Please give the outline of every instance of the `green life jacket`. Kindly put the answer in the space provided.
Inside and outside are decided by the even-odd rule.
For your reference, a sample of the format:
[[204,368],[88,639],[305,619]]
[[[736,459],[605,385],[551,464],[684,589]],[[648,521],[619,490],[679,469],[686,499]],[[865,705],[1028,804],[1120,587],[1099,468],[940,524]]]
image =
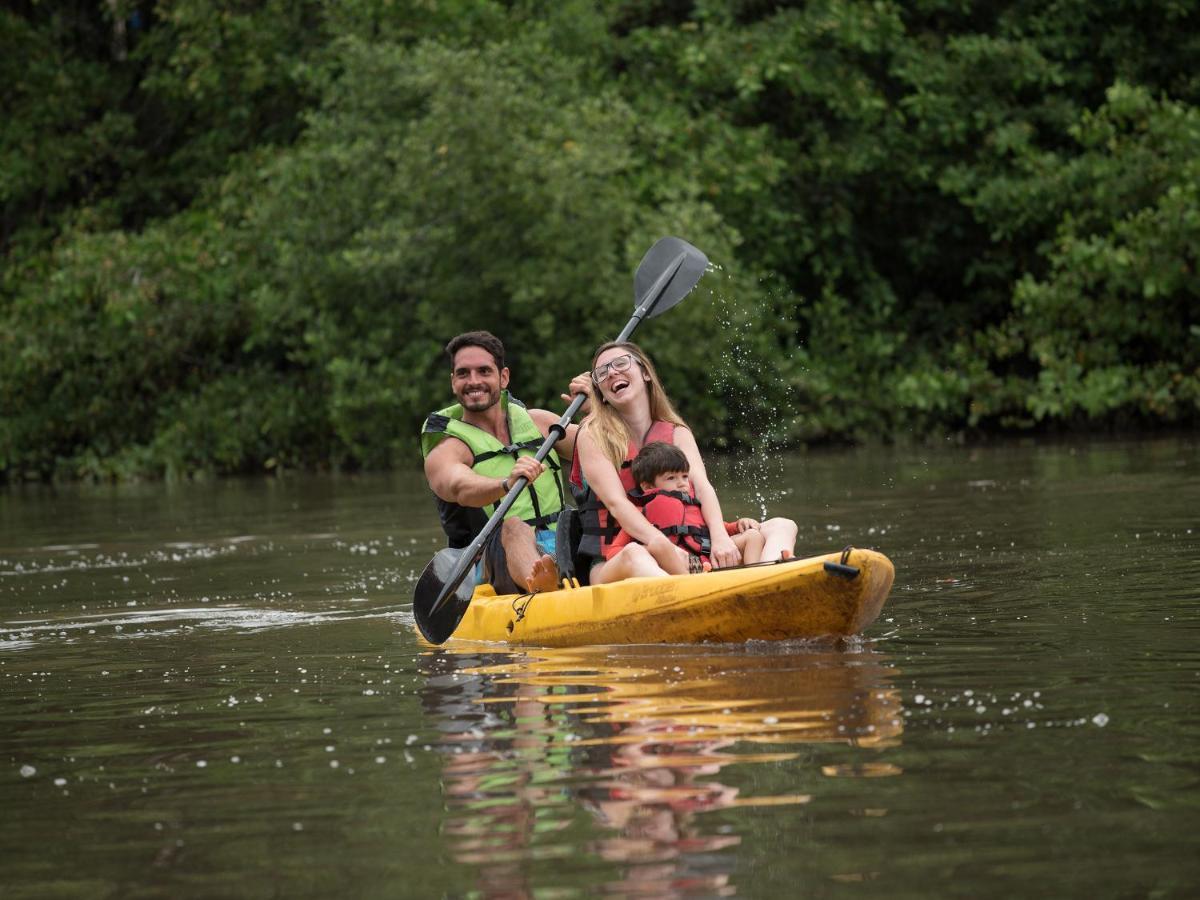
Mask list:
[[[422,429],[421,446],[425,457],[448,435],[464,442],[473,454],[472,470],[484,476],[501,479],[511,474],[516,459],[521,456],[533,456],[546,439],[521,402],[504,391],[501,395],[501,403],[507,423],[511,443],[505,447],[494,435],[462,421],[464,410],[459,403],[429,414]],[[506,518],[518,517],[536,529],[554,529],[564,500],[559,473],[561,467],[556,453],[552,449],[544,461],[551,472],[551,477],[542,476],[523,490],[508,511]],[[453,548],[466,548],[479,533],[503,498],[484,508],[466,507],[435,497],[442,526]]]

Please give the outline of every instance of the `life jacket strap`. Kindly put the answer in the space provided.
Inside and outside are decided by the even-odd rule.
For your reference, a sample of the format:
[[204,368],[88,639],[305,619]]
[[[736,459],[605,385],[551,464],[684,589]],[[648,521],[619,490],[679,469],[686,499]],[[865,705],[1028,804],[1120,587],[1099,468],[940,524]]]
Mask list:
[[709,534],[707,527],[693,526],[680,524],[671,526],[656,526],[660,531],[669,536],[690,536],[707,538]]
[[[476,464],[503,455],[508,455],[516,458],[521,450],[535,449],[541,445],[542,440],[531,439],[526,441],[512,443],[504,447],[475,455],[472,461]],[[552,460],[548,463],[551,468],[558,469],[557,464]]]
[[557,523],[558,519],[558,513],[550,515],[543,515],[539,514],[537,517],[523,520],[525,523],[538,530],[545,530],[551,525]]
[[600,536],[607,539],[606,543],[611,541],[621,530],[619,524],[612,524],[616,521],[614,517],[606,526],[594,527],[585,526],[580,529],[580,533],[586,535]]
[[[558,519],[558,513],[550,514],[542,514],[535,508],[535,516],[530,518],[522,519],[523,522],[538,530],[546,530],[551,525],[556,523]],[[489,515],[494,513],[498,507],[499,503],[488,506]]]
[[[539,448],[544,440],[531,438],[525,441],[512,443],[499,449],[477,454],[473,457],[473,465],[503,455],[511,455],[515,461],[519,456],[520,451]],[[534,518],[522,520],[536,529],[545,529],[549,523],[557,523],[557,512],[543,515],[537,492],[530,485],[529,495],[534,513]],[[566,505],[559,476],[560,466],[555,457],[547,457],[545,464],[554,474],[554,481],[558,492],[560,508]],[[489,508],[493,514],[501,503],[498,501]]]
[[711,537],[707,528],[692,526],[679,525],[675,526],[662,527],[658,529],[668,536],[679,546],[697,551],[702,556],[708,556],[711,552]]
[[628,498],[636,505],[645,506],[659,496],[673,498],[686,506],[701,506],[700,500],[688,492],[675,491],[660,489],[654,489],[650,491],[643,491],[636,487],[627,493]]

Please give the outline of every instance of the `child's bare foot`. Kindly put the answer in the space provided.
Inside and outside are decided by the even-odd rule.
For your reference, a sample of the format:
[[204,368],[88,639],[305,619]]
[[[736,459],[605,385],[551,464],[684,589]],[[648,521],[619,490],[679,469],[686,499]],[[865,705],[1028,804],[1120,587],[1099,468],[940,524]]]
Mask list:
[[794,558],[794,553],[790,550],[785,549],[781,551],[780,558],[781,560],[785,560]]
[[558,572],[554,557],[545,554],[534,562],[526,588],[529,592],[538,592],[556,589],[558,582]]

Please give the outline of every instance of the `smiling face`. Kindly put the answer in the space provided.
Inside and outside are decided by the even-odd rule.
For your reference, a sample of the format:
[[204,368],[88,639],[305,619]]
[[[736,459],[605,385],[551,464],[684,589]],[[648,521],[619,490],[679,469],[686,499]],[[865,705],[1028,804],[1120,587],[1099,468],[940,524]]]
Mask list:
[[452,367],[451,388],[459,403],[469,412],[485,412],[500,401],[500,393],[509,384],[509,372],[508,368],[498,369],[493,355],[479,346],[465,346],[455,353]]
[[[598,380],[597,385],[604,401],[619,406],[625,405],[633,399],[646,393],[646,384],[650,379],[636,357],[632,355],[627,347],[616,346],[605,350],[596,357],[593,366],[593,371],[604,370],[604,376]],[[617,366],[611,363],[623,357],[631,357],[632,362],[622,371],[617,371]]]

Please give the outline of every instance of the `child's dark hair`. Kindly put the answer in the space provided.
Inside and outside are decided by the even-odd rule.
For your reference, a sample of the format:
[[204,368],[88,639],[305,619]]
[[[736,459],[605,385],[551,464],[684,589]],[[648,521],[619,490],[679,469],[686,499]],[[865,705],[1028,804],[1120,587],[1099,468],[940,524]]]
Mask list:
[[631,467],[634,482],[639,485],[653,483],[656,477],[666,473],[681,472],[687,473],[690,467],[686,455],[675,445],[661,441],[654,441],[643,446],[632,462]]

